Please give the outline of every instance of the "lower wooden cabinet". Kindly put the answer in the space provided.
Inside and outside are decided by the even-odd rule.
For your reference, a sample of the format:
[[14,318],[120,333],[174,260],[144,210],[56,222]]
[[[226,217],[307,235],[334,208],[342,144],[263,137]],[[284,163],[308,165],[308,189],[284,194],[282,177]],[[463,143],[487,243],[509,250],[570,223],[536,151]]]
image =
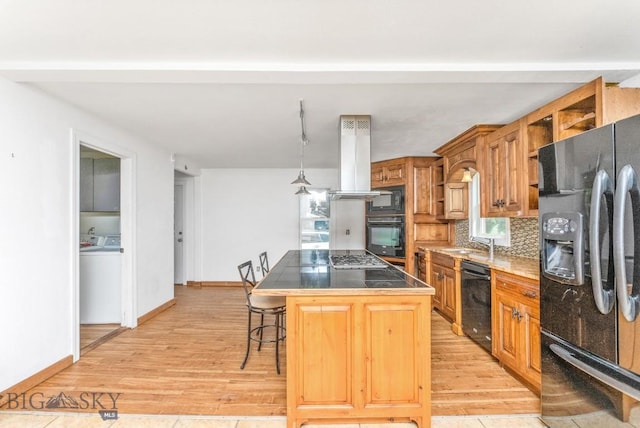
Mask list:
[[540,308],[539,285],[537,281],[503,272],[494,270],[492,277],[492,306],[493,314],[492,318],[493,354],[503,365],[509,368],[518,375],[535,391],[540,391],[541,373],[540,324],[539,306]]
[[430,285],[435,288],[435,294],[433,298],[433,307],[451,321],[455,321],[456,303],[456,277],[454,268],[455,264],[455,258],[438,253],[432,253],[431,260]]
[[297,427],[306,422],[344,423],[362,421],[414,420],[422,427],[430,426],[430,363],[431,353],[430,325],[431,296],[418,295],[402,296],[379,295],[375,296],[306,296],[287,297],[287,419],[289,428]]

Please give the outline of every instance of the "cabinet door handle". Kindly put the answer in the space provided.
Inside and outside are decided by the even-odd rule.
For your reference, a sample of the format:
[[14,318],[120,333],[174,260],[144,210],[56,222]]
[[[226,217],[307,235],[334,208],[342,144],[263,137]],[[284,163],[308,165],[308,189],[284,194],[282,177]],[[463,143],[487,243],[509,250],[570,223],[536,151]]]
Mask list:
[[527,291],[522,294],[525,296],[531,298],[535,298],[537,297],[537,293],[532,291]]
[[523,316],[516,308],[512,308],[512,319],[517,319],[519,323],[522,320]]

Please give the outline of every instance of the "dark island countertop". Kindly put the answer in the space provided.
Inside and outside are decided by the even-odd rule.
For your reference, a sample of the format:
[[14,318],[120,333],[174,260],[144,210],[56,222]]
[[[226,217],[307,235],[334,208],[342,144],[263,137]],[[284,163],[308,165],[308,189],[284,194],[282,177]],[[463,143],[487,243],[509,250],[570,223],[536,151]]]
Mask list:
[[385,267],[373,268],[339,269],[332,266],[330,262],[330,255],[354,255],[371,254],[364,250],[289,250],[272,268],[252,292],[257,295],[315,295],[376,294],[415,294],[432,295],[436,293],[432,287],[392,265],[383,261]]

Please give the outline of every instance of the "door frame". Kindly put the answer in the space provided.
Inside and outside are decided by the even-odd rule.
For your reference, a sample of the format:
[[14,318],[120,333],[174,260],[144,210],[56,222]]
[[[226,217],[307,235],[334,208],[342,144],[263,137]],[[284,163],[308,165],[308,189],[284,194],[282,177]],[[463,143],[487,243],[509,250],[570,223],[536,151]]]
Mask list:
[[117,157],[121,159],[120,205],[121,247],[124,251],[121,257],[121,326],[132,328],[137,327],[137,299],[136,264],[135,217],[136,211],[135,198],[136,154],[125,148],[106,140],[101,139],[83,131],[71,128],[70,133],[70,139],[72,147],[72,176],[73,190],[71,222],[73,255],[72,260],[72,288],[71,292],[73,313],[71,323],[72,334],[73,358],[74,362],[80,358],[80,316],[79,243],[79,229],[80,213],[79,209],[80,151],[80,146],[83,145]]

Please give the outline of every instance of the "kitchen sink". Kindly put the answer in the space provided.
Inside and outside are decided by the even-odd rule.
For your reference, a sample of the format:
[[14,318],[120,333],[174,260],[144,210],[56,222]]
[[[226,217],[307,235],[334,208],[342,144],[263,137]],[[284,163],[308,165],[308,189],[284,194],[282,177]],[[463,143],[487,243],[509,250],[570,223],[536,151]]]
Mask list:
[[452,248],[448,249],[443,249],[444,252],[451,254],[465,255],[468,254],[477,253],[478,251],[473,249],[463,248]]

